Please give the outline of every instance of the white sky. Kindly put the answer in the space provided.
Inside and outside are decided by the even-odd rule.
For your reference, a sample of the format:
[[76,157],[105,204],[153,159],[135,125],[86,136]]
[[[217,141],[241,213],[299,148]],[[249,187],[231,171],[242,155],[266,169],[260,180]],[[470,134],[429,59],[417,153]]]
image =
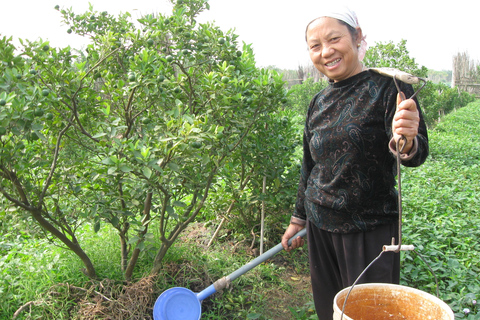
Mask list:
[[[406,39],[409,52],[419,65],[436,70],[451,70],[453,56],[459,52],[467,52],[472,60],[480,61],[480,50],[478,10],[471,7],[472,0],[441,1],[423,0],[399,0],[395,1],[375,0],[343,0],[356,11],[361,26],[369,44],[392,41],[396,44],[402,39]],[[297,69],[298,65],[305,65],[309,63],[304,37],[305,27],[320,12],[325,1],[316,0],[209,0],[211,10],[201,13],[199,21],[213,21],[224,30],[235,29],[241,40],[252,44],[258,66],[276,66],[280,68]],[[52,46],[80,46],[78,36],[66,34],[67,27],[61,23],[61,14],[53,9],[57,4],[64,8],[72,7],[75,12],[82,13],[88,9],[88,2],[92,3],[95,10],[113,13],[130,12],[135,19],[143,14],[155,12],[171,13],[171,8],[168,0],[28,0],[3,0],[1,5],[0,34],[24,39],[35,40],[39,38],[50,41]]]

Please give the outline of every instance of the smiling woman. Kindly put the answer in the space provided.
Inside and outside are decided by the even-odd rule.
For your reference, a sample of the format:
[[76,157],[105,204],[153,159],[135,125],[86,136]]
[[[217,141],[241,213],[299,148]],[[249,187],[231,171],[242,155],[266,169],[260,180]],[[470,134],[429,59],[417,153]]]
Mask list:
[[[366,43],[355,13],[347,8],[341,7],[332,11],[321,14],[307,26],[306,36],[310,57],[316,68],[330,79],[331,83],[313,98],[308,109],[304,132],[304,153],[295,209],[282,241],[287,251],[303,245],[304,240],[298,236],[289,247],[285,241],[305,227],[307,232],[312,289],[317,313],[320,320],[331,320],[333,315],[332,305],[335,294],[352,283],[366,267],[398,233],[398,206],[395,187],[395,167],[397,152],[404,166],[420,166],[428,156],[428,141],[426,127],[416,99],[404,99],[402,95],[413,96],[413,87],[402,82],[398,93],[393,79],[363,68],[362,60]],[[400,271],[400,254],[388,251],[362,277],[361,282],[377,282],[398,283]],[[396,145],[402,135],[407,141],[402,149],[396,151]]]

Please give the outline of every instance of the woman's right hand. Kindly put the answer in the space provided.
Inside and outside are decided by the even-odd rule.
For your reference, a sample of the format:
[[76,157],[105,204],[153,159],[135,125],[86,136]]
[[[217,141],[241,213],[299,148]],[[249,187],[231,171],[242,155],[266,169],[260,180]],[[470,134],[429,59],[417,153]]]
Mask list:
[[304,226],[296,224],[290,224],[287,228],[282,238],[281,243],[284,249],[288,252],[299,247],[303,246],[305,242],[303,238],[299,236],[292,240],[292,242],[289,247],[288,242],[288,240],[293,237],[296,233],[305,228],[304,227]]

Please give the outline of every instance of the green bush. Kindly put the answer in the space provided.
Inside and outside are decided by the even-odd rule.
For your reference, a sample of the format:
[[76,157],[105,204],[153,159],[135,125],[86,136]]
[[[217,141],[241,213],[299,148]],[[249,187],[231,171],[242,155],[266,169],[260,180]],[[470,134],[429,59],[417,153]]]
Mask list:
[[[301,84],[298,84],[291,87],[288,94],[289,107],[294,110],[300,115],[304,117],[308,109],[309,104],[314,95],[324,88],[328,85],[328,81],[323,80],[316,82],[311,78],[309,78]],[[300,123],[303,124],[303,121]]]
[[457,87],[452,88],[442,83],[436,84],[429,81],[427,85],[419,94],[419,98],[422,109],[424,113],[425,120],[428,126],[431,127],[437,123],[441,118],[443,116],[453,111],[453,110],[461,108],[465,106],[469,103],[475,101],[475,96],[463,91],[459,91]]

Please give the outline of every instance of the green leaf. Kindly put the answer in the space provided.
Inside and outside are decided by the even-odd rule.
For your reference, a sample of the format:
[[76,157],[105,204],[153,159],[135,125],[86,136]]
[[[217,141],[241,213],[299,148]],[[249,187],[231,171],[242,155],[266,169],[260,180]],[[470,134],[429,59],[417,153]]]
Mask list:
[[170,216],[175,219],[178,219],[178,215],[175,213],[175,209],[173,207],[169,206],[167,206],[166,209],[167,212],[169,216]]
[[184,202],[180,201],[173,201],[173,206],[182,207],[186,207],[186,204]]
[[188,124],[189,122],[192,126],[194,124],[194,120],[190,115],[184,114],[186,115],[183,115],[184,120],[188,121]]
[[98,232],[100,229],[100,221],[96,221],[94,225],[94,232],[97,233],[98,233]]
[[174,214],[175,211],[173,207],[169,206],[166,207],[166,212],[170,215]]
[[132,169],[128,166],[124,164],[121,164],[119,167],[119,168],[122,172],[127,173],[133,171],[133,169]]
[[146,178],[149,179],[150,179],[151,175],[152,175],[152,171],[151,169],[147,167],[143,167],[142,171]]
[[172,171],[177,172],[181,171],[180,170],[180,167],[176,164],[172,162],[171,162],[167,165]]
[[107,117],[110,113],[110,104],[107,104],[105,108],[100,108],[100,109]]
[[127,244],[135,244],[140,238],[137,236],[133,236],[128,240]]
[[43,124],[37,123],[32,123],[32,130],[37,131],[39,131],[43,129],[44,128]]
[[103,164],[107,165],[111,165],[115,164],[115,161],[112,160],[116,158],[110,157],[106,157],[108,158],[104,158],[101,162]]
[[108,134],[106,133],[99,133],[95,135],[91,138],[93,138],[96,139],[104,136]]
[[110,223],[115,227],[117,227],[119,223],[119,221],[118,217],[114,216],[110,219]]

